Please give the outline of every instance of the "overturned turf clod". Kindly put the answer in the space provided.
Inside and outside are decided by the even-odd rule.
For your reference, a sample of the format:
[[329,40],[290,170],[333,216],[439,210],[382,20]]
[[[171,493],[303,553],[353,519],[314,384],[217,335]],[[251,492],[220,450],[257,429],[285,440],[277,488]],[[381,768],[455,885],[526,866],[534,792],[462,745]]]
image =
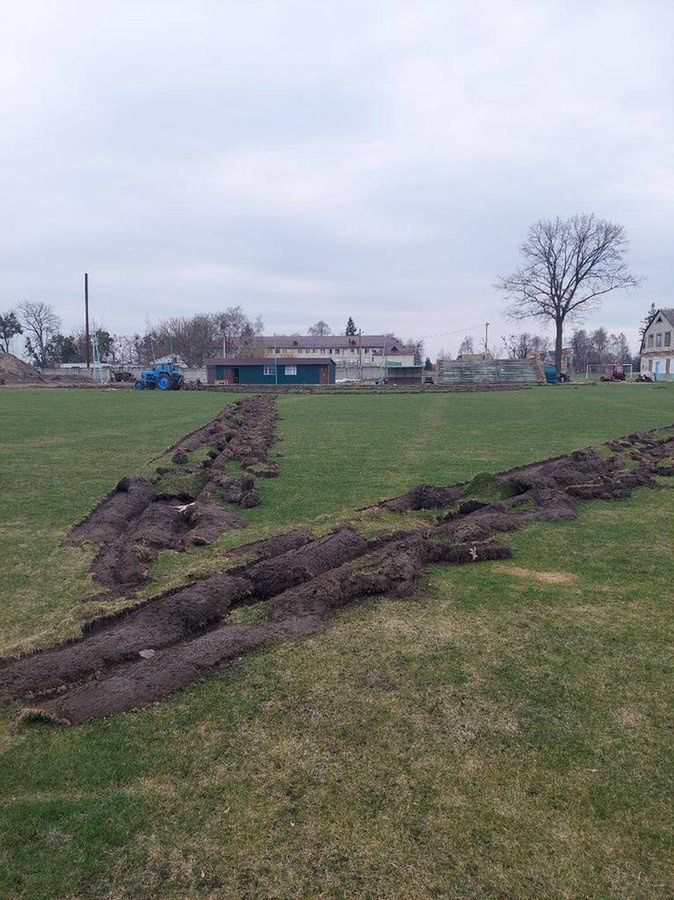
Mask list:
[[[136,476],[122,479],[114,490],[80,523],[72,529],[64,544],[79,545],[89,542],[101,545],[90,568],[95,581],[117,594],[131,594],[148,581],[148,568],[162,550],[184,551],[190,544],[204,545],[213,542],[229,529],[246,527],[247,522],[217,501],[249,509],[261,504],[261,499],[252,470],[236,477],[224,474],[230,463],[267,468],[275,466],[268,458],[269,447],[275,438],[276,411],[274,397],[262,397],[237,401],[227,406],[211,422],[181,439],[167,451],[175,468],[165,465],[156,466],[157,477],[149,480]],[[208,446],[207,455],[201,463],[190,467],[188,454]]]

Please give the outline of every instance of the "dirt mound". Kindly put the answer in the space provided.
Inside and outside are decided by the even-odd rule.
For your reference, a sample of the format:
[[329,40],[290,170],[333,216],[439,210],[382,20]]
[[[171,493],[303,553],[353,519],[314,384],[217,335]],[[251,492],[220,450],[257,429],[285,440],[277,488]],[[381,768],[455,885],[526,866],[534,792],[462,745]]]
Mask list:
[[[115,593],[132,593],[148,581],[148,568],[162,550],[184,551],[189,544],[209,544],[229,529],[246,527],[247,521],[222,504],[233,504],[245,509],[258,506],[261,501],[254,474],[226,475],[227,468],[238,463],[245,469],[255,466],[275,467],[269,459],[269,448],[275,437],[276,412],[274,397],[265,397],[239,401],[228,405],[208,424],[184,437],[169,449],[170,462],[157,467],[157,477],[152,481],[136,476],[124,478],[84,520],[72,529],[63,544],[78,545],[90,542],[102,545],[90,568],[95,581]],[[188,453],[204,450],[204,458],[190,466]]]
[[[514,469],[470,484],[438,489],[445,495],[424,490],[414,496],[458,504],[457,508],[439,517],[434,525],[370,542],[347,527],[315,541],[306,530],[298,530],[240,549],[264,557],[155,598],[129,611],[94,622],[77,641],[0,665],[0,700],[27,700],[29,713],[71,725],[147,704],[189,685],[254,648],[312,633],[326,625],[339,609],[373,596],[409,595],[429,564],[459,565],[510,557],[511,549],[493,538],[494,533],[512,531],[534,521],[555,521],[576,517],[581,498],[611,500],[628,496],[637,485],[658,486],[651,476],[667,467],[674,456],[674,437],[665,440],[635,439],[629,442],[630,459],[638,458],[636,467],[627,467],[622,452],[610,457],[588,450]],[[112,543],[124,554],[130,545],[118,533],[117,506],[111,515],[94,517],[97,533],[118,534]],[[262,605],[258,625],[243,625],[227,620],[233,610],[254,603]],[[493,503],[465,496],[478,483],[494,488],[494,478],[505,499]],[[141,547],[152,551],[155,508],[146,520],[147,507],[137,518],[146,522],[151,533]],[[142,482],[129,480],[120,493],[133,496],[148,489]],[[155,499],[149,505],[162,509]]]
[[251,581],[256,599],[266,599],[292,586],[300,584],[366,553],[369,546],[368,541],[350,529],[342,529],[329,536],[249,566],[246,570],[246,577]]
[[76,545],[87,541],[101,543],[112,541],[118,537],[127,527],[128,522],[141,514],[153,498],[155,490],[151,483],[140,477],[129,477],[121,480],[115,488],[94,509],[83,521],[74,527],[64,541],[65,545]]
[[27,364],[12,354],[4,353],[0,352],[0,384],[43,383],[45,379],[38,369],[33,366]]
[[382,507],[400,511],[416,510],[438,508],[449,505],[457,500],[463,493],[462,486],[442,487],[423,484],[415,487],[406,494],[399,497],[384,501],[380,504]]

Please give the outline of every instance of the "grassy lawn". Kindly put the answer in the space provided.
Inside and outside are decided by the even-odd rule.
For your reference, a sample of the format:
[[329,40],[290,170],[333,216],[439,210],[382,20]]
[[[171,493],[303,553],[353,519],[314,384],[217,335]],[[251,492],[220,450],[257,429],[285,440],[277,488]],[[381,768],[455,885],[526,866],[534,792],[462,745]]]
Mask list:
[[[150,709],[70,729],[34,724],[18,730],[5,710],[0,735],[0,894],[21,897],[224,896],[670,897],[668,850],[671,842],[671,666],[674,505],[671,492],[641,489],[628,502],[587,504],[576,522],[537,526],[507,537],[515,549],[512,561],[455,569],[435,568],[414,598],[373,601],[343,614],[320,634],[261,652]],[[355,509],[424,481],[453,482],[629,432],[674,423],[674,387],[609,385],[490,394],[281,397],[281,478],[263,482],[263,506],[247,512],[252,527],[235,535],[238,542],[307,521],[323,529],[352,516]],[[123,475],[139,469],[179,436],[213,415],[228,397],[208,394],[135,395],[78,391],[0,391],[2,451],[0,630],[4,649],[43,645],[75,631],[92,612],[86,553],[57,547],[61,536]],[[194,567],[214,565],[219,547],[187,555],[167,554],[159,567],[167,583]]]

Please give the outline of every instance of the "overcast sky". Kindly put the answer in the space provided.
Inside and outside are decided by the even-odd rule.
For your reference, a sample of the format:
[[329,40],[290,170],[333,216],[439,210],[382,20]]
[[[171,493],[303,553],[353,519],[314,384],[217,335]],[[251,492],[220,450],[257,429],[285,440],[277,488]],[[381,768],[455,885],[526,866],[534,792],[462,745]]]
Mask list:
[[517,249],[530,223],[538,218],[587,211],[625,224],[630,240],[630,263],[647,280],[632,295],[614,295],[588,323],[625,331],[632,342],[648,304],[674,306],[674,3],[669,0],[535,0],[437,0],[237,0],[18,2],[4,3],[0,28],[0,182],[3,222],[0,256],[0,311],[26,299],[50,301],[69,330],[80,325],[83,272],[89,271],[94,318],[114,332],[142,331],[147,321],[238,305],[264,318],[267,333],[301,331],[321,317],[341,332],[349,314],[365,332],[395,331],[403,337],[425,337],[428,351],[455,350],[461,337],[449,333],[490,322],[494,338],[523,326],[508,323],[492,284],[517,264]]

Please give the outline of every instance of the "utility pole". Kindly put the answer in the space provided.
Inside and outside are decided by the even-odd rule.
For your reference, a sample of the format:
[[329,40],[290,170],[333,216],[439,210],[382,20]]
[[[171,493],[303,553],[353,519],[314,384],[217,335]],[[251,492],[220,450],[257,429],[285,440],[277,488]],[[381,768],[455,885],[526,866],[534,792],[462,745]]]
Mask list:
[[223,358],[227,357],[226,335],[223,331],[222,343],[223,351],[222,349],[223,354]]
[[85,273],[84,278],[85,300],[85,356],[87,369],[91,368],[91,352],[90,341],[89,318],[89,307],[88,284],[88,274]]
[[485,357],[487,356],[488,352],[488,334],[489,322],[485,323],[485,336],[484,345]]
[[359,363],[359,382],[362,382],[363,378],[362,351],[362,329],[359,329]]

